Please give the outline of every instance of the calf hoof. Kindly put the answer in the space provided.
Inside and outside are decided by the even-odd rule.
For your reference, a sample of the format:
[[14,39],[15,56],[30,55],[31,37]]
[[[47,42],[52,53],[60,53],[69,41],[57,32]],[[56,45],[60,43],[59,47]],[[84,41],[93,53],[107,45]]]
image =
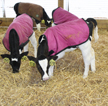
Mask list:
[[83,79],[87,78],[88,75],[83,75]]
[[92,70],[92,71],[94,74],[96,70]]

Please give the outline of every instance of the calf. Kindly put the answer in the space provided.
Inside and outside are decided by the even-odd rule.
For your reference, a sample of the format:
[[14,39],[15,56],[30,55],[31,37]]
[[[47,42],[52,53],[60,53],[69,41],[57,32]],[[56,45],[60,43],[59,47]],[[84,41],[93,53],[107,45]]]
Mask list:
[[45,21],[45,25],[49,27],[51,24],[51,20],[47,14],[44,8],[39,5],[30,3],[26,3],[20,2],[21,3],[16,3],[14,6],[14,10],[17,15],[17,16],[24,13],[28,14],[30,16],[35,19],[36,25],[38,30],[40,31],[40,23],[43,18]]
[[53,77],[53,73],[54,65],[53,67],[50,63],[52,59],[57,61],[58,59],[62,58],[65,54],[65,52],[72,51],[78,48],[80,49],[82,53],[85,66],[83,78],[85,78],[88,76],[89,66],[90,64],[92,72],[95,72],[95,54],[93,49],[91,46],[91,42],[93,27],[93,22],[95,26],[95,35],[94,33],[95,41],[99,40],[98,39],[98,35],[97,30],[98,32],[97,24],[96,20],[92,18],[88,18],[87,20],[82,19],[78,19],[74,21],[65,22],[65,23],[54,26],[47,29],[44,34],[40,36],[39,41],[39,46],[37,52],[37,58],[31,57],[33,56],[28,56],[29,60],[32,60],[36,62],[37,66],[38,69],[41,74],[42,78],[43,81],[48,80],[52,75]]
[[60,7],[57,8],[52,11],[52,16],[54,24],[53,22],[52,25],[52,26],[64,23],[64,22],[73,21],[80,18],[78,18],[78,17],[71,13],[67,11]]
[[[26,14],[23,14],[14,19],[12,23],[10,24],[8,29],[7,30],[5,35],[3,39],[3,43],[5,47],[9,52],[10,50],[10,56],[9,54],[5,54],[1,55],[3,59],[4,57],[9,58],[10,62],[10,66],[11,65],[13,69],[13,73],[18,72],[19,72],[20,65],[21,63],[21,59],[23,56],[28,54],[28,44],[27,44],[29,41],[30,40],[34,48],[34,54],[35,58],[37,54],[36,46],[37,48],[37,44],[35,36],[35,32],[33,32],[33,22],[31,18],[31,17]],[[24,53],[22,53],[22,50],[24,46]]]

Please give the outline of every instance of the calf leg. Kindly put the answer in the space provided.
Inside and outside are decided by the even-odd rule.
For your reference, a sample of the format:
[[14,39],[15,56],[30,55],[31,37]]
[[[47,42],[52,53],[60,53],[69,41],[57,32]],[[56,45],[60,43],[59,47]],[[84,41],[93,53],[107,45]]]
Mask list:
[[[76,49],[77,48],[69,48],[71,49],[67,49],[61,52],[57,55],[58,57],[56,61],[63,57],[64,57],[66,51],[67,52],[72,51]],[[48,72],[49,77],[52,77],[53,75],[54,66],[50,66]]]
[[33,33],[29,39],[30,39],[32,46],[33,44],[34,50],[34,56],[37,57],[37,42],[35,36],[35,32],[33,32]]
[[[50,66],[48,72],[49,77],[52,77],[53,75],[54,66]],[[57,55],[58,57],[58,59],[56,61],[61,58],[65,55],[65,52],[64,51],[62,52]]]
[[28,51],[28,45],[27,43],[24,47],[24,52]]
[[36,23],[37,29],[39,32],[41,27],[40,23],[39,22],[37,25]]
[[64,57],[65,53],[65,51],[63,51],[57,55],[58,57],[56,61],[63,57]]
[[52,25],[52,27],[57,25],[53,23],[52,23],[51,27]]
[[[86,78],[88,75],[89,70],[89,66],[91,63],[91,56],[92,58],[91,51],[91,43],[88,39],[88,41],[81,45],[79,47],[82,52],[84,63],[85,66],[83,78]],[[92,61],[92,63],[93,63],[93,62]]]
[[95,66],[95,53],[93,48],[91,46],[91,71],[94,72],[96,71]]
[[50,66],[48,73],[49,77],[52,77],[53,75],[54,66]]
[[40,31],[41,26],[40,21],[39,21],[35,19],[37,30]]

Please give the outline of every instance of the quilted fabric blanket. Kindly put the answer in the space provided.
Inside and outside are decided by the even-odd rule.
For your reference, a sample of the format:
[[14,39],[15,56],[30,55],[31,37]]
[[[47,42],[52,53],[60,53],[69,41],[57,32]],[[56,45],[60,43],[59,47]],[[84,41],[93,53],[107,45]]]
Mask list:
[[65,10],[60,7],[56,8],[58,9],[53,10],[52,14],[53,20],[56,25],[59,24],[69,21],[73,21],[80,18],[78,18],[78,17],[71,13]]
[[19,37],[19,44],[20,48],[23,44],[24,47],[25,45],[29,40],[29,37],[32,35],[33,31],[33,22],[31,18],[31,17],[26,14],[23,14],[19,16],[13,20],[13,21],[9,26],[3,39],[3,43],[5,47],[8,51],[10,51],[9,44],[9,34],[11,29],[15,29],[15,30],[17,33]]
[[52,50],[55,52],[51,55],[55,55],[62,51],[66,49],[66,48],[75,47],[87,41],[89,37],[89,28],[86,22],[82,19],[78,19],[74,21],[65,22],[65,23],[54,26],[47,29],[44,34],[46,37],[48,42],[49,52]]
[[30,16],[31,16],[39,21],[41,21],[41,20],[43,17],[43,7],[42,7],[39,5],[31,3],[26,3],[20,2],[18,8],[18,13],[21,14],[25,13],[29,15]]

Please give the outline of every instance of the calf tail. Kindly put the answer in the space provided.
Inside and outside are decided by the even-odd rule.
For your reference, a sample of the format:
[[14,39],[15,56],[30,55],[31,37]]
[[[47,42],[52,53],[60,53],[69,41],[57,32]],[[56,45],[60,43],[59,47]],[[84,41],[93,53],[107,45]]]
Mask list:
[[87,18],[87,20],[85,21],[92,22],[93,22],[95,27],[97,26],[97,21],[95,19],[91,18]]
[[94,32],[95,43],[96,42],[97,42],[99,37],[98,34],[98,30],[97,21],[96,20],[92,18],[89,18],[85,21],[89,22],[93,22],[95,27]]

